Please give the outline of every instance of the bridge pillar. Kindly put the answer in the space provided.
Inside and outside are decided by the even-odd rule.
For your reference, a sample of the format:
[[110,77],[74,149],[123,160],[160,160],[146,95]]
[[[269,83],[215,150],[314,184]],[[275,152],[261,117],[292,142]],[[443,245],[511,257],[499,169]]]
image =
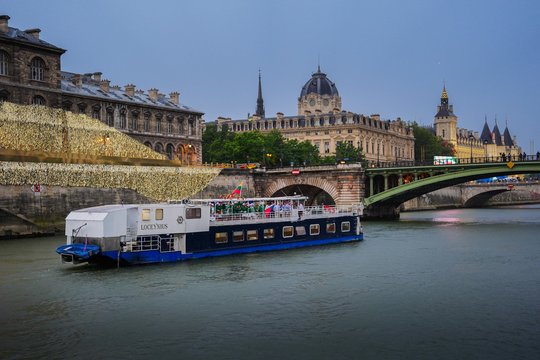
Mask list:
[[398,185],[402,185],[403,183],[403,176],[401,172],[399,172],[398,179]]
[[414,181],[417,181],[418,179],[418,173],[416,172],[414,172]]
[[384,206],[368,207],[364,209],[362,219],[379,220],[399,219],[400,211],[400,207],[393,205],[386,205]]
[[388,190],[388,177],[389,175],[387,174],[382,175],[384,176],[384,189],[385,191]]
[[369,196],[375,195],[374,194],[374,188],[373,175],[369,175],[369,187],[370,185],[369,191],[370,189]]

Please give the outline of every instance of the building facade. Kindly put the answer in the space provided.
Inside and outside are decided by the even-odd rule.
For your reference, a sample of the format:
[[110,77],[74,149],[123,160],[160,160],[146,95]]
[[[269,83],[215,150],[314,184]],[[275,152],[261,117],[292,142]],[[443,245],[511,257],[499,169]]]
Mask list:
[[26,105],[30,104],[62,108],[67,111],[84,114],[100,120],[150,147],[156,151],[168,155],[169,159],[178,158],[185,164],[200,164],[202,160],[202,117],[204,113],[182,104],[179,92],[173,92],[167,96],[152,88],[146,92],[136,89],[135,85],[129,84],[122,88],[111,85],[109,80],[102,78],[102,73],[98,72],[80,74],[62,71],[61,66],[61,56],[67,51],[40,39],[40,29],[21,30],[8,26],[9,16],[3,14],[0,18],[0,101],[7,101]]
[[[302,88],[298,100],[298,115],[286,116],[279,111],[275,117],[266,117],[258,111],[248,119],[234,120],[230,118],[219,117],[216,121],[219,130],[227,127],[229,131],[235,132],[254,131],[268,132],[275,129],[279,131],[286,139],[295,139],[299,141],[308,141],[319,149],[320,156],[334,155],[338,144],[344,142],[363,149],[367,161],[391,162],[409,160],[414,160],[414,138],[412,130],[406,123],[399,118],[392,120],[383,120],[376,114],[370,116],[342,110],[342,103],[336,85],[318,68]],[[259,96],[257,102],[257,109],[261,109],[262,103],[261,83],[259,78]]]
[[453,105],[450,104],[447,92],[445,86],[443,86],[440,103],[437,107],[437,112],[434,119],[434,131],[436,135],[453,146],[455,150],[457,158],[464,159],[500,158],[504,153],[507,158],[509,155],[515,158],[520,154],[521,149],[517,144],[516,138],[511,136],[507,126],[501,136],[496,120],[492,131],[490,130],[486,118],[482,132],[474,131],[457,127],[458,118],[453,112]]

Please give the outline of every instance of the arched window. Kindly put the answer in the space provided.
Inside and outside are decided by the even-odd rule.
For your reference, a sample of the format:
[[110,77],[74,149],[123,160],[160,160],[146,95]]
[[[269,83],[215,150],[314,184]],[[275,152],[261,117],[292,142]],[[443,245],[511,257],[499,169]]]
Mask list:
[[44,73],[45,65],[44,61],[40,58],[36,57],[32,59],[31,64],[31,79],[34,80],[43,81],[44,79]]
[[46,99],[39,95],[35,95],[32,99],[32,104],[35,105],[42,105],[42,106],[46,105]]
[[172,119],[168,119],[167,122],[167,132],[168,134],[172,134],[173,132],[173,124]]
[[137,110],[133,110],[132,112],[131,110],[131,122],[130,129],[135,130],[133,131],[138,131],[138,121],[139,113]]
[[170,143],[166,145],[166,153],[169,160],[171,160],[173,159],[174,151],[174,146]]
[[9,75],[9,65],[10,59],[8,53],[2,50],[0,50],[0,75]]
[[150,126],[150,121],[151,113],[148,111],[147,110],[144,114],[144,121],[143,126],[144,132],[149,132]]
[[100,120],[101,119],[101,115],[100,112],[101,108],[100,105],[94,105],[92,108],[92,118]]

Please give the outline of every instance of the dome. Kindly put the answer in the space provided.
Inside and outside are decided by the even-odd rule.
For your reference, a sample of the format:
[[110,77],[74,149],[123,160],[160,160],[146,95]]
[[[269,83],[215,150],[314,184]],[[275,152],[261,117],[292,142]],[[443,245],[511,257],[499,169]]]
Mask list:
[[300,97],[306,96],[311,93],[322,95],[339,96],[338,91],[335,85],[332,81],[327,78],[326,74],[321,72],[319,67],[317,71],[313,74],[311,78],[303,87],[301,91]]

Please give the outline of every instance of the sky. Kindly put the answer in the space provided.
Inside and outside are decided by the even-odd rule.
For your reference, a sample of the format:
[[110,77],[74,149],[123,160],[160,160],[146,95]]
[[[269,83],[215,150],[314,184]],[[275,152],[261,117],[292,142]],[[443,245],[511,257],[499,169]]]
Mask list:
[[444,84],[460,127],[481,132],[486,116],[491,129],[496,120],[502,133],[506,124],[526,153],[540,151],[540,1],[532,0],[406,0],[328,0],[194,0],[0,0],[0,12],[10,16],[10,26],[21,29],[40,28],[42,39],[67,50],[62,59],[62,70],[80,73],[100,71],[114,85],[134,84],[141,89],[158,88],[162,93],[179,92],[181,102],[205,113],[205,121],[213,121],[219,116],[241,119],[255,112],[259,68],[261,72],[266,116],[270,117],[279,112],[289,115],[297,115],[297,102],[300,91],[318,65],[338,87],[344,110],[367,115],[380,114],[382,119],[401,119],[431,126]]

